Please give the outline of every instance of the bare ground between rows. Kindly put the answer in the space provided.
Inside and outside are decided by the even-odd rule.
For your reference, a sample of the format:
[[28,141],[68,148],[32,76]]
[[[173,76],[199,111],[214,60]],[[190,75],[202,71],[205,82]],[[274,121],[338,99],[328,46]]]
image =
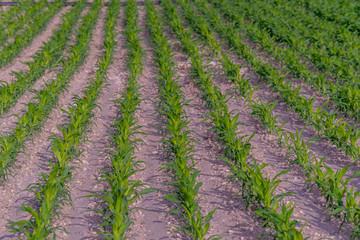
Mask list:
[[[62,71],[61,66],[57,66],[55,69],[47,70],[43,76],[35,81],[34,85],[20,97],[13,107],[6,113],[2,116],[0,116],[1,121],[0,124],[0,132],[3,133],[10,131],[16,126],[17,118],[22,116],[27,108],[26,104],[32,101],[36,94],[30,90],[37,91],[41,89],[48,83],[55,79],[57,74]],[[62,56],[68,56],[68,51],[71,46],[75,44],[76,38],[75,34],[80,25],[81,25],[82,21],[80,20],[73,29],[74,36],[73,34],[68,42],[68,46],[64,50]],[[88,9],[86,9],[81,13],[83,17],[87,13]]]
[[32,43],[22,51],[18,57],[13,60],[10,64],[0,69],[0,76],[1,76],[0,80],[9,83],[14,81],[13,77],[11,73],[16,72],[27,70],[28,66],[23,63],[33,61],[32,56],[43,46],[43,42],[47,42],[53,34],[53,30],[58,28],[58,25],[62,22],[61,18],[64,14],[70,10],[70,7],[65,7],[60,10],[48,24],[43,32],[33,39]]
[[[284,170],[291,169],[292,171],[280,178],[286,182],[280,184],[276,191],[278,193],[292,191],[296,193],[293,196],[286,198],[286,202],[293,201],[296,205],[293,216],[302,220],[302,222],[309,221],[305,227],[303,233],[311,239],[316,239],[319,237],[326,237],[336,239],[345,239],[336,231],[339,226],[337,222],[328,222],[328,216],[324,213],[325,201],[320,195],[318,191],[308,192],[305,185],[305,180],[301,169],[294,165],[289,164],[282,149],[279,148],[276,143],[271,141],[273,136],[271,136],[264,131],[260,130],[260,123],[255,119],[249,115],[250,111],[245,109],[246,105],[243,101],[236,98],[233,98],[228,101],[229,110],[235,114],[239,114],[239,119],[245,126],[239,126],[240,131],[249,136],[254,132],[257,132],[250,142],[254,148],[250,154],[261,163],[266,163],[271,165],[264,169],[266,174],[273,178],[278,173]],[[224,94],[231,90],[232,85],[217,78],[216,83]]]
[[129,234],[129,239],[141,239],[154,240],[177,239],[177,235],[172,232],[176,223],[172,216],[168,215],[170,201],[164,199],[164,197],[170,190],[166,184],[171,180],[163,171],[159,171],[163,164],[166,160],[162,153],[163,149],[161,143],[162,134],[159,131],[158,118],[156,112],[156,105],[157,87],[155,83],[157,76],[157,66],[154,64],[152,48],[149,34],[145,20],[145,10],[143,6],[139,6],[139,26],[142,30],[140,37],[142,41],[141,44],[145,52],[144,63],[144,67],[142,75],[138,80],[139,85],[143,87],[140,90],[142,101],[139,109],[135,114],[141,129],[146,135],[139,135],[134,138],[141,138],[142,142],[138,144],[135,154],[137,160],[145,162],[140,166],[146,169],[136,173],[132,178],[143,181],[149,187],[158,189],[156,191],[146,195],[142,198],[137,200],[134,205],[137,209],[133,212],[132,217],[134,221]]
[[[313,192],[309,193],[304,186],[305,181],[300,170],[296,171],[293,171],[283,177],[283,180],[287,180],[290,182],[283,182],[277,190],[281,192],[290,191],[294,191],[295,195],[285,200],[293,201],[297,204],[293,215],[298,218],[304,218],[309,221],[304,230],[304,234],[311,236],[311,239],[317,239],[317,237],[327,237],[339,239],[343,239],[341,235],[336,233],[339,225],[337,222],[327,222],[327,216],[322,212],[324,211],[323,200],[318,193]],[[282,156],[275,153],[276,146],[270,140],[262,139],[258,133],[251,141],[251,143],[255,148],[251,153],[254,157],[262,162],[270,164],[272,166],[265,168],[266,172],[272,177],[283,170],[289,169],[286,159]],[[231,98],[228,104],[230,111],[234,111],[233,114],[239,114],[239,121],[243,123],[246,126],[240,126],[239,130],[250,136],[253,132],[258,131],[257,124],[253,118],[249,116],[250,111],[246,108],[242,100],[235,98]],[[215,82],[220,88],[223,94],[224,94],[231,90],[234,86],[227,81],[221,80],[221,77],[217,77]],[[210,58],[211,67],[217,66],[219,70],[219,64],[216,59]],[[209,51],[206,46],[201,46],[200,49],[207,53],[204,57],[209,57]],[[180,43],[177,44],[180,48]]]
[[213,216],[208,236],[215,235],[223,235],[225,239],[255,239],[261,232],[261,226],[256,220],[253,213],[246,209],[245,205],[239,198],[233,196],[239,191],[240,187],[237,183],[230,183],[230,169],[228,165],[217,157],[221,157],[220,148],[213,140],[215,139],[210,129],[212,125],[202,122],[207,116],[208,111],[204,101],[201,100],[201,94],[194,84],[190,76],[190,65],[186,56],[180,52],[176,52],[173,59],[176,61],[178,80],[184,94],[185,100],[192,100],[185,110],[189,119],[189,128],[192,132],[196,140],[195,147],[195,154],[194,159],[196,164],[196,168],[201,171],[199,176],[198,181],[204,183],[200,189],[200,205],[204,214],[208,213],[214,209],[217,208]]
[[59,109],[68,107],[71,102],[74,95],[81,95],[81,90],[85,87],[88,78],[94,71],[93,67],[95,66],[97,58],[96,57],[101,52],[98,46],[101,44],[101,30],[94,30],[94,42],[87,58],[86,62],[73,77],[66,92],[60,98],[58,106],[50,115],[48,120],[42,129],[42,132],[34,136],[32,141],[26,142],[26,150],[24,154],[20,154],[17,161],[19,167],[11,178],[0,187],[0,213],[0,239],[13,239],[15,236],[7,231],[8,224],[6,220],[9,219],[13,221],[23,219],[29,216],[20,211],[19,207],[34,196],[27,192],[22,191],[31,183],[34,183],[38,180],[41,173],[48,172],[48,161],[53,159],[49,137],[52,135],[59,135],[60,133],[56,126],[63,124],[63,117],[64,113]]

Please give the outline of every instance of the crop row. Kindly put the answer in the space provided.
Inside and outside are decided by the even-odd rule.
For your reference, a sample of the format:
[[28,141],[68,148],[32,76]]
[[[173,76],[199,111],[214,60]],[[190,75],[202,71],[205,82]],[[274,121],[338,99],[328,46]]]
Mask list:
[[[37,102],[31,102],[27,104],[27,108],[20,117],[18,114],[18,120],[15,124],[15,127],[8,132],[3,134],[0,138],[0,175],[3,181],[7,179],[8,175],[13,170],[11,170],[18,154],[23,151],[25,142],[30,138],[32,134],[40,130],[48,115],[55,106],[60,94],[66,87],[71,77],[77,70],[84,60],[88,47],[87,43],[91,28],[93,27],[90,15],[86,15],[83,19],[83,24],[78,32],[76,44],[69,50],[70,58],[65,58],[61,60],[63,72],[57,74],[56,78],[45,84],[44,88],[38,91],[34,91],[35,95],[34,99]],[[82,4],[79,2],[77,6],[67,15],[65,19],[69,19],[77,18],[72,14],[80,13]],[[72,27],[68,21],[64,26]]]
[[49,39],[33,57],[32,55],[33,61],[24,63],[30,68],[26,71],[14,72],[15,79],[10,83],[3,83],[0,87],[0,115],[5,113],[16,103],[17,99],[23,95],[33,84],[38,79],[49,69],[51,69],[59,65],[62,59],[61,57],[73,31],[73,27],[79,19],[82,11],[85,5],[85,1],[81,0],[78,4],[73,7],[71,11],[62,16],[62,22],[59,27],[59,29],[53,31],[53,35]]
[[[360,104],[359,94],[360,92],[358,85],[359,80],[356,67],[351,67],[353,60],[346,60],[336,52],[351,48],[353,52],[357,54],[358,50],[352,46],[344,46],[336,47],[331,45],[332,39],[325,40],[327,44],[323,46],[312,44],[309,47],[309,39],[303,39],[303,34],[299,36],[297,30],[291,31],[285,28],[283,22],[287,22],[293,17],[286,17],[282,19],[278,17],[265,16],[258,14],[258,7],[251,4],[245,7],[242,5],[236,6],[238,10],[234,11],[234,5],[231,9],[223,6],[223,1],[221,9],[228,8],[227,15],[233,20],[234,16],[240,22],[239,27],[243,27],[254,39],[254,29],[260,28],[256,34],[264,35],[260,41],[268,52],[277,59],[283,61],[288,68],[296,75],[304,79],[325,94],[330,96],[331,100],[336,104],[340,111],[358,120],[358,115]],[[302,64],[298,56],[303,56],[310,60],[318,69],[328,74],[332,74],[337,79],[334,85],[331,79],[325,77],[325,74],[313,73],[309,71],[305,63]],[[254,28],[252,23],[246,24],[242,24],[245,20],[239,9],[248,10],[244,14],[254,22],[258,26]],[[280,48],[274,44],[274,40],[287,43],[288,48],[284,45]],[[311,18],[302,28],[306,28],[313,22],[319,22]],[[275,10],[272,5],[267,5],[266,12]],[[294,6],[291,11],[298,14],[298,7]],[[313,38],[317,34],[311,31],[308,38]],[[340,31],[341,35],[347,35],[339,30],[334,30],[338,34]],[[325,54],[324,51],[329,48],[330,54]],[[303,14],[299,18],[308,16]],[[325,39],[322,35],[319,39]],[[284,2],[279,5],[284,6]],[[285,4],[289,8],[290,4]],[[338,38],[335,36],[330,39]],[[323,25],[327,25],[326,21]]]
[[13,20],[18,16],[22,14],[29,6],[31,2],[31,0],[24,0],[26,1],[22,1],[21,4],[19,4],[15,6],[10,8],[6,11],[2,12],[0,15],[0,30],[3,31],[4,27],[5,27]]
[[39,33],[43,31],[47,24],[64,5],[65,0],[58,0],[53,3],[47,6],[47,11],[42,12],[34,18],[32,22],[27,25],[22,31],[14,36],[14,40],[10,42],[3,47],[0,52],[0,67],[3,67],[12,61],[24,48],[30,44]]
[[347,28],[351,31],[355,32],[359,31],[360,25],[357,20],[359,16],[358,12],[359,8],[359,3],[355,1],[345,1],[323,0],[318,1],[308,0],[302,0],[296,2],[304,7],[305,7],[306,11],[311,12],[321,18],[324,18],[330,21],[333,21]]
[[[343,222],[347,221],[355,225],[352,235],[353,240],[360,235],[358,227],[360,217],[358,212],[360,205],[358,204],[360,191],[355,191],[352,186],[350,191],[347,186],[350,180],[359,175],[359,172],[354,173],[351,177],[344,177],[349,168],[346,166],[342,169],[334,171],[323,162],[324,159],[317,159],[313,153],[309,149],[311,145],[306,142],[302,139],[302,135],[303,129],[294,133],[289,132],[282,128],[283,124],[278,124],[275,116],[271,112],[275,108],[276,102],[271,102],[263,103],[260,99],[255,102],[252,98],[252,93],[257,89],[251,87],[248,82],[244,77],[240,77],[239,72],[240,66],[231,62],[230,57],[225,53],[221,52],[221,46],[215,40],[213,35],[201,16],[196,14],[194,5],[185,4],[183,0],[176,0],[181,3],[184,14],[189,22],[197,31],[219,58],[222,63],[222,68],[230,80],[237,85],[240,93],[249,104],[252,111],[252,115],[255,115],[271,133],[276,133],[278,136],[279,145],[287,150],[289,159],[290,157],[292,162],[297,164],[303,169],[307,182],[315,182],[320,189],[327,202],[327,207],[331,210],[333,214],[341,218]],[[203,4],[199,4],[201,9],[207,9],[202,0]]]
[[[162,117],[165,124],[164,129],[166,133],[162,140],[167,154],[166,154],[169,161],[165,164],[165,168],[173,179],[169,184],[173,186],[173,192],[167,195],[166,198],[176,204],[176,209],[171,211],[172,213],[181,214],[183,223],[179,230],[192,237],[192,239],[205,239],[205,236],[210,226],[210,221],[215,209],[206,215],[203,215],[199,205],[200,201],[198,194],[202,183],[197,181],[197,177],[200,172],[195,166],[193,157],[194,153],[194,140],[191,136],[192,131],[188,129],[188,125],[189,121],[184,108],[189,102],[185,100],[182,92],[175,75],[175,65],[172,58],[173,54],[168,38],[163,34],[163,24],[156,11],[152,2],[146,0],[147,21],[153,43],[155,55],[155,60],[158,66],[158,110]],[[217,236],[211,236],[210,239],[215,239]]]
[[274,90],[279,93],[285,102],[297,113],[299,117],[303,119],[317,130],[319,135],[326,138],[352,158],[356,163],[360,155],[360,147],[356,144],[360,136],[360,131],[354,125],[347,123],[340,118],[339,114],[335,111],[330,109],[325,105],[318,107],[314,110],[313,103],[316,98],[308,98],[300,94],[301,87],[294,88],[291,83],[285,80],[285,75],[279,70],[267,63],[264,63],[262,59],[258,58],[254,50],[243,42],[242,36],[237,33],[237,29],[232,25],[225,22],[219,14],[214,14],[214,8],[208,8],[200,9],[205,18],[213,27],[218,34],[228,42],[236,54],[245,59],[259,76],[271,85]]
[[[89,84],[83,91],[84,97],[75,96],[73,99],[74,105],[68,107],[68,109],[62,111],[65,113],[66,123],[58,127],[61,133],[61,136],[52,135],[51,148],[53,155],[53,159],[49,160],[49,174],[43,173],[37,183],[30,184],[27,189],[34,194],[34,200],[38,205],[32,206],[26,203],[21,209],[32,217],[28,220],[20,220],[11,224],[12,232],[23,233],[27,239],[45,239],[57,229],[62,229],[53,225],[53,220],[58,217],[61,207],[71,201],[70,192],[68,185],[72,177],[72,171],[74,167],[68,165],[79,156],[81,152],[78,148],[79,144],[86,140],[85,135],[89,130],[89,126],[93,115],[93,111],[96,106],[95,102],[102,88],[104,78],[110,59],[104,58],[98,61],[98,68],[95,74],[95,78],[91,79]],[[84,17],[82,26],[80,26],[78,40],[70,53],[71,57],[64,63],[64,69],[62,74],[58,74],[57,78],[58,82],[53,85],[58,85],[58,90],[53,92],[60,92],[60,89],[64,87],[69,79],[77,69],[83,62],[88,51],[93,29],[102,6],[102,0],[94,2],[88,14]]]
[[293,193],[287,192],[276,195],[274,191],[282,181],[276,179],[289,171],[283,171],[279,173],[273,178],[264,175],[263,170],[268,164],[258,165],[257,161],[249,155],[251,147],[250,141],[253,135],[247,138],[247,136],[238,136],[237,128],[239,124],[238,120],[239,114],[232,117],[227,106],[227,96],[222,94],[218,88],[213,83],[211,73],[205,69],[204,62],[198,46],[191,38],[191,31],[183,27],[174,7],[170,1],[162,1],[162,5],[168,18],[167,21],[181,42],[184,50],[191,60],[193,72],[203,96],[209,108],[209,119],[212,123],[214,132],[218,135],[218,140],[222,145],[225,156],[224,160],[229,164],[232,169],[235,178],[239,180],[242,184],[241,195],[245,201],[247,206],[252,206],[255,211],[264,221],[264,226],[270,229],[269,234],[281,239],[302,239],[302,232],[295,228],[299,222],[295,220],[291,220],[291,216],[294,209],[293,202],[287,205],[281,202],[284,197]]
[[[141,161],[137,161],[134,153],[137,143],[142,140],[135,138],[136,133],[141,135],[140,128],[137,124],[135,113],[138,109],[141,102],[141,96],[138,91],[140,87],[137,81],[142,72],[143,66],[143,50],[140,44],[139,34],[140,30],[137,26],[138,15],[136,1],[134,0],[128,0],[125,10],[125,29],[124,33],[126,40],[126,45],[129,52],[126,59],[130,74],[128,80],[127,86],[122,96],[114,101],[119,107],[118,119],[114,119],[113,131],[111,135],[111,144],[113,151],[109,152],[111,163],[110,169],[105,169],[102,178],[107,187],[104,191],[98,193],[96,196],[102,199],[104,203],[104,207],[101,212],[104,220],[102,224],[104,231],[102,233],[106,239],[127,239],[127,232],[132,223],[130,213],[133,208],[132,204],[142,195],[149,192],[150,189],[143,187],[143,183],[139,180],[132,180],[131,177],[137,172],[142,170],[139,165]],[[121,3],[115,0],[109,7],[109,18],[115,25],[115,21],[118,16]],[[106,29],[108,36],[108,45],[115,47],[116,43],[114,29]]]

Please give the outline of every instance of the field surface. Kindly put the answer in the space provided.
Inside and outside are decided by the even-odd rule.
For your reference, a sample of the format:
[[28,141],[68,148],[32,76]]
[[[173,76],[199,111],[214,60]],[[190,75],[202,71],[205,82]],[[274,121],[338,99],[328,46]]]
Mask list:
[[349,0],[164,0],[160,1],[112,0],[77,1],[70,5],[64,0],[22,0],[19,4],[0,6],[0,239],[132,239],[136,240],[191,239],[277,239],[284,240],[321,239],[360,239],[360,234],[360,71],[360,3]]

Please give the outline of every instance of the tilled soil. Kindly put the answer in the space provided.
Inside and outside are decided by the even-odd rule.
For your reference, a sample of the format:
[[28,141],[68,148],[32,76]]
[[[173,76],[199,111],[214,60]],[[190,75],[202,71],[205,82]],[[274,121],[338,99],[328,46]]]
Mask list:
[[[245,60],[238,57],[230,52],[230,54],[233,60],[243,66],[241,73],[245,75],[245,79],[250,79],[252,87],[258,86],[257,90],[254,92],[253,99],[257,100],[261,99],[265,103],[269,101],[277,101],[276,107],[273,111],[274,116],[277,116],[278,123],[288,122],[282,128],[288,131],[295,134],[297,129],[299,131],[303,128],[302,138],[310,145],[311,143],[310,149],[318,159],[325,158],[324,162],[335,171],[349,165],[350,169],[345,176],[348,177],[352,176],[355,172],[360,170],[359,166],[354,163],[355,162],[337,148],[330,141],[318,136],[318,134],[313,127],[305,123],[302,119],[298,118],[296,113],[292,110],[289,107],[281,98],[278,93],[275,93],[267,83],[263,80],[247,65]],[[306,87],[302,91],[313,96],[317,93],[304,83],[300,81],[301,86]],[[353,185],[355,189],[360,189],[359,177],[356,177],[350,182],[349,187]],[[265,132],[261,126],[261,123],[257,122],[257,131],[261,132]],[[272,135],[268,135],[266,138],[270,140],[275,140],[276,136]],[[236,86],[227,80],[227,83],[231,85],[227,90],[227,91]],[[251,108],[248,104],[243,104],[245,109]],[[229,47],[224,44],[224,51],[228,51]],[[256,47],[258,54],[262,53],[260,49]],[[232,96],[239,96],[234,90]],[[221,66],[218,66],[218,74],[221,70]],[[267,59],[270,65],[273,61]],[[212,66],[216,65],[213,60]],[[278,151],[282,151],[284,149],[278,149]],[[226,79],[224,75],[222,78]],[[249,109],[248,115],[251,111]]]
[[[320,237],[340,239],[347,239],[337,232],[340,225],[338,221],[328,221],[329,216],[324,213],[325,209],[325,201],[318,192],[314,191],[310,193],[306,190],[305,181],[302,172],[298,167],[288,164],[284,154],[276,154],[278,146],[272,140],[276,139],[265,132],[267,131],[261,131],[260,123],[250,116],[251,111],[243,101],[235,97],[228,100],[229,111],[233,111],[233,115],[239,114],[239,121],[244,124],[239,126],[239,130],[244,134],[249,136],[254,132],[261,132],[251,139],[251,143],[254,148],[250,153],[260,162],[270,164],[264,171],[271,177],[284,170],[293,169],[291,172],[281,178],[284,182],[277,188],[277,193],[292,191],[296,194],[286,199],[286,202],[292,201],[296,204],[294,216],[303,222],[309,220],[304,230],[304,235],[316,238]],[[214,83],[219,86],[223,94],[230,92],[234,95],[237,94],[231,89],[235,87],[223,76],[217,76]],[[276,115],[287,117],[289,122],[295,122],[296,118],[295,114],[288,114],[288,110],[283,107],[282,110],[277,110]],[[210,58],[210,66],[219,69],[215,72],[219,73],[220,63],[216,59]],[[263,92],[264,88],[256,92],[255,97],[264,96]],[[208,53],[206,46],[201,46],[201,49]],[[271,98],[275,99],[276,95],[270,91]],[[244,63],[241,59],[237,61],[240,65]],[[295,132],[295,128],[290,128],[290,132]],[[209,57],[209,53],[204,56]],[[309,138],[315,135],[311,134]]]

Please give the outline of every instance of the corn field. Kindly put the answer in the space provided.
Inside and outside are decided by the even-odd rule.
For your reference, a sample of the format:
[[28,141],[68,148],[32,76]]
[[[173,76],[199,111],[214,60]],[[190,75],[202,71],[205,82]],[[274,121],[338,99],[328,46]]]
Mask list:
[[360,239],[360,63],[360,3],[349,0],[147,0],[100,0],[68,2],[64,0],[22,0],[15,3],[0,2],[0,239],[116,239],[146,240],[175,239],[211,240],[220,239],[248,240],[253,239],[301,240],[306,239]]

